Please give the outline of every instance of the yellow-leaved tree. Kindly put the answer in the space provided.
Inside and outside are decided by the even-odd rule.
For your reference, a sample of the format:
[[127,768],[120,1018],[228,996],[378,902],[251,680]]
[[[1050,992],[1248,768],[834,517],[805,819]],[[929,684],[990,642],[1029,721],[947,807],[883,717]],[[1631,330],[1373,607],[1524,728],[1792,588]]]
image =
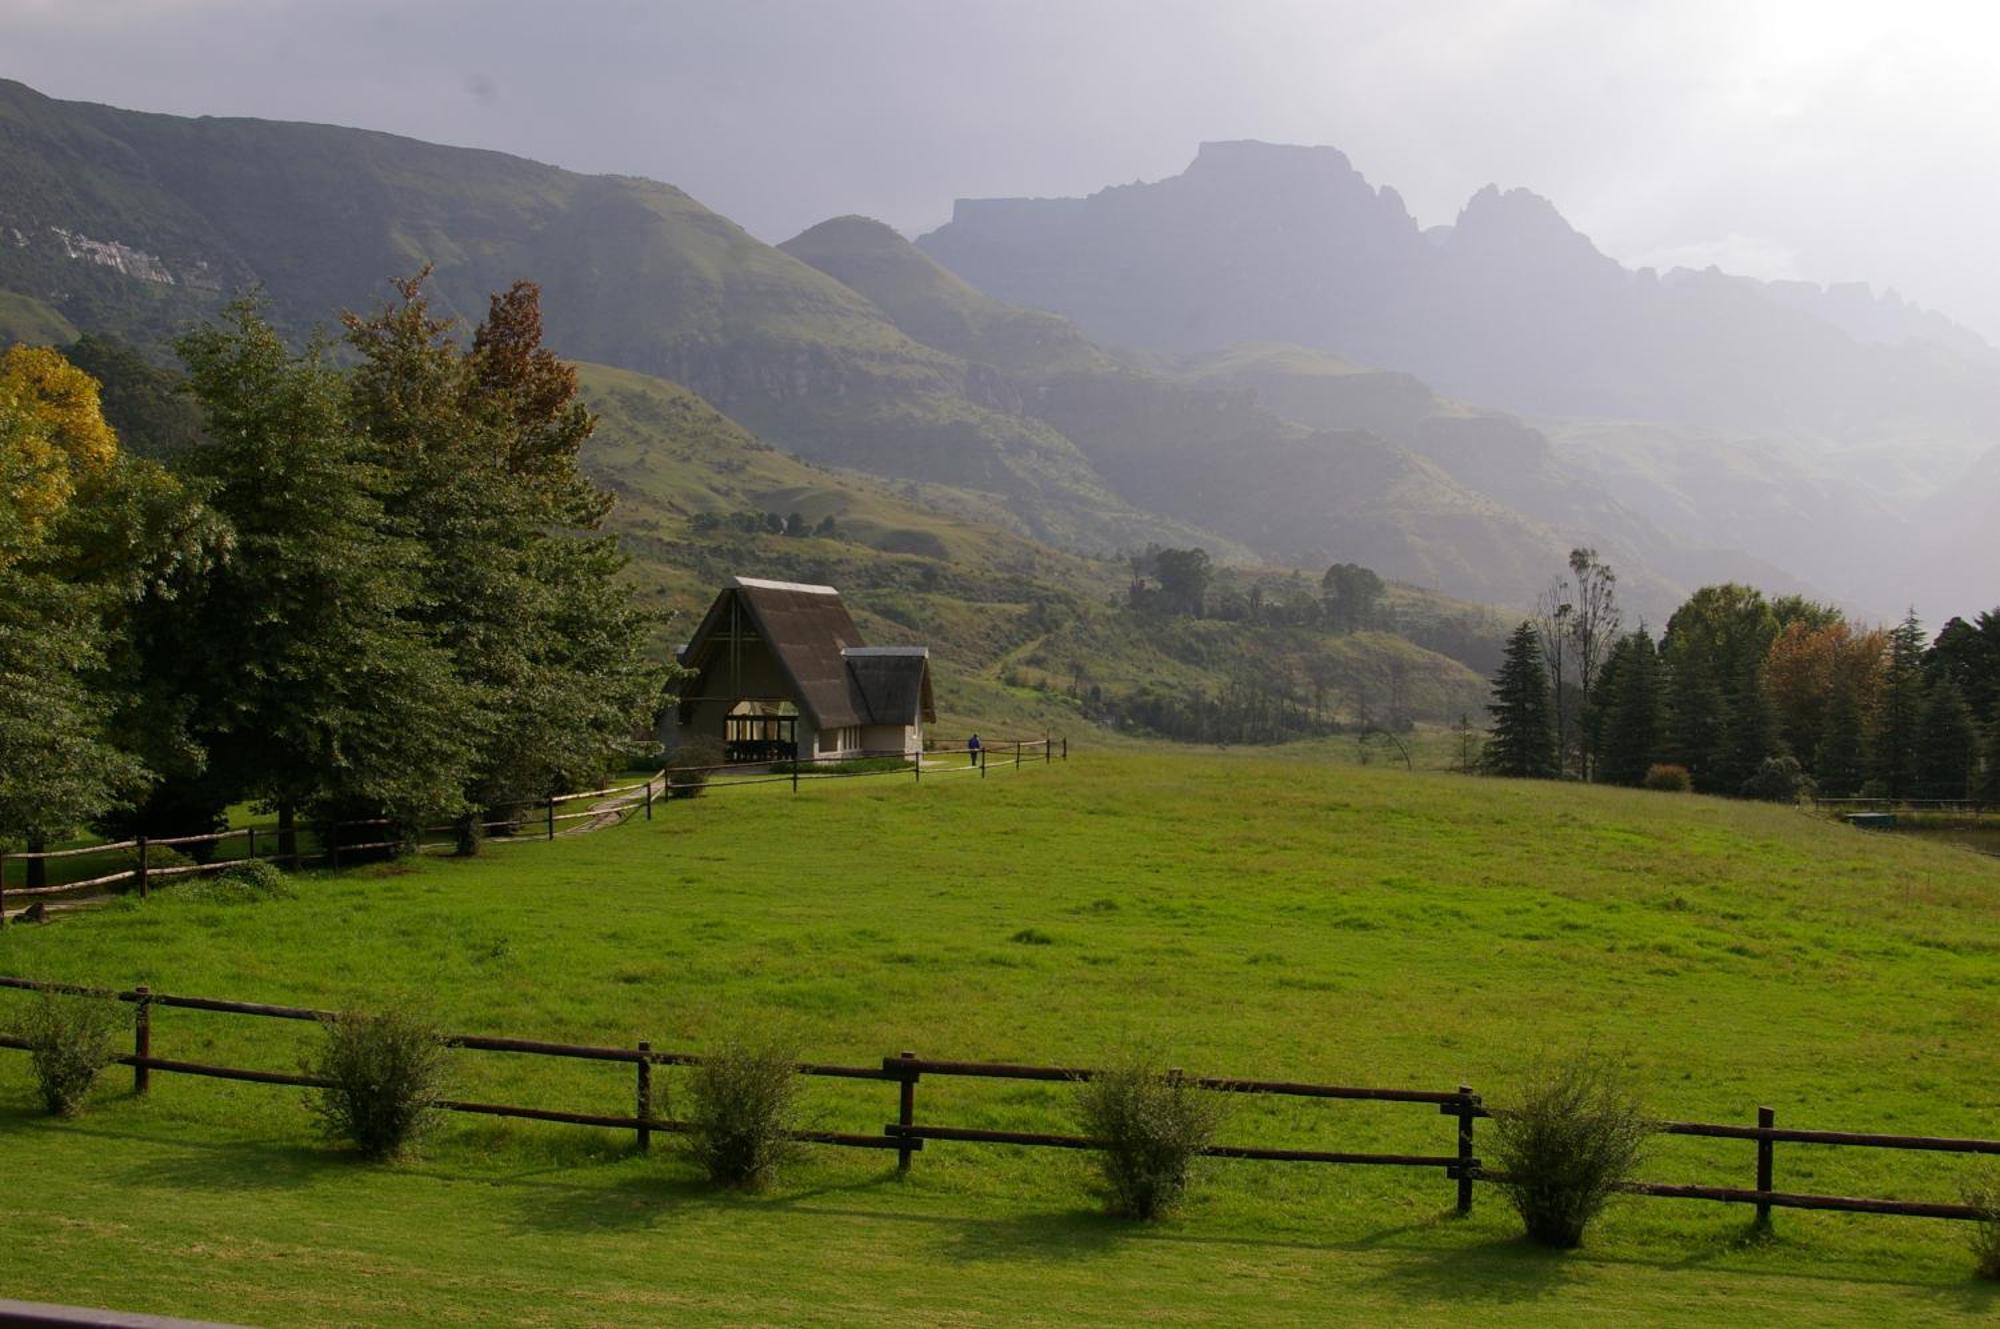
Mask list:
[[16,345],[0,355],[0,568],[15,563],[37,546],[83,484],[108,473],[118,460],[118,438],[101,413],[98,383],[54,349]]

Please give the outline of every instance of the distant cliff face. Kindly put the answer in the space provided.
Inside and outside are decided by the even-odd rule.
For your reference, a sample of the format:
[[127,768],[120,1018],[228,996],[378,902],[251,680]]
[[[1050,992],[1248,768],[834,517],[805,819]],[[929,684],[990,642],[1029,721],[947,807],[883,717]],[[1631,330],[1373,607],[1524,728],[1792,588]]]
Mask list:
[[961,201],[951,221],[918,244],[970,283],[1007,301],[1064,314],[1108,344],[1184,352],[1210,351],[1245,342],[1292,342],[1420,376],[1457,396],[1536,414],[1618,416],[1720,427],[1799,430],[1856,439],[1892,426],[1967,436],[2000,411],[2000,358],[1970,333],[1934,315],[1840,289],[1779,287],[1711,274],[1631,272],[1601,253],[1546,200],[1524,190],[1481,189],[1452,226],[1420,230],[1393,189],[1373,187],[1334,149],[1206,143],[1183,175],[1157,182],[1111,187],[1083,199]]

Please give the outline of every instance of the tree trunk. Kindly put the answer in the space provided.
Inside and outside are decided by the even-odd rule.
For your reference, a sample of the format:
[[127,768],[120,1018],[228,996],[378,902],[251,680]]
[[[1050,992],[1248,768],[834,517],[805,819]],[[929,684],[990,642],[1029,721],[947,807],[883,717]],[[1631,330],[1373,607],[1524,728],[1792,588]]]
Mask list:
[[[47,872],[45,859],[37,858],[24,859],[24,887],[29,888],[38,888],[46,885]],[[27,852],[38,854],[46,851],[47,843],[45,838],[39,835],[27,837]]]
[[457,837],[455,857],[476,857],[480,852],[480,844],[483,837],[483,824],[484,812],[476,810],[462,815],[457,822]]
[[278,818],[279,856],[296,867],[299,863],[295,807],[288,802],[278,805]]

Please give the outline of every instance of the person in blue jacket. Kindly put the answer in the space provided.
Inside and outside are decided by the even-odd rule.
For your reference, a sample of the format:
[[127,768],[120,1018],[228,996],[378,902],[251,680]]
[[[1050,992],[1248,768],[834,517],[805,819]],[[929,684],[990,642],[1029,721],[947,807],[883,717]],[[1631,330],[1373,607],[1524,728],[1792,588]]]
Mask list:
[[982,744],[978,735],[974,732],[967,741],[967,749],[971,766],[975,767],[979,765]]

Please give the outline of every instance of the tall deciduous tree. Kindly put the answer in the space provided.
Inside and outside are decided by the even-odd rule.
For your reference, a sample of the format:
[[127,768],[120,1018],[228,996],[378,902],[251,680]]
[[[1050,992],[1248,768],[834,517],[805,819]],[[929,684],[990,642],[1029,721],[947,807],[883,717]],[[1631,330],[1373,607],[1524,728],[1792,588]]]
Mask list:
[[1524,622],[1511,634],[1488,708],[1492,721],[1491,733],[1483,755],[1483,768],[1495,775],[1546,779],[1560,775],[1556,760],[1556,740],[1548,673],[1543,663],[1539,630],[1534,622]]
[[1600,670],[1618,637],[1622,615],[1616,600],[1616,575],[1592,547],[1572,549],[1568,562],[1575,589],[1574,609],[1568,620],[1574,648],[1579,713],[1586,719],[1580,730],[1582,774],[1589,779],[1594,761],[1590,738],[1596,726],[1592,719],[1593,696]]
[[1329,566],[1321,580],[1321,602],[1324,619],[1329,629],[1337,633],[1352,633],[1377,626],[1384,587],[1380,577],[1370,569],[1350,562]]

